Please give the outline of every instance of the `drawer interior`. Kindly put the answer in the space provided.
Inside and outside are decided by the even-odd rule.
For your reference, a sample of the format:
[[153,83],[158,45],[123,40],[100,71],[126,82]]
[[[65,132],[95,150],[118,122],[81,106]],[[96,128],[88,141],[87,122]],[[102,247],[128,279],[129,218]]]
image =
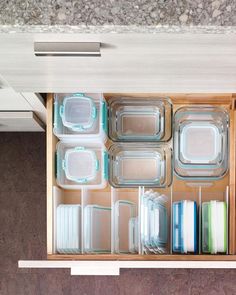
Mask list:
[[[221,179],[197,186],[193,183],[178,179],[174,174],[172,184],[170,187],[162,189],[152,188],[153,190],[168,196],[168,202],[167,206],[168,210],[169,224],[168,246],[167,253],[160,255],[149,254],[144,253],[139,238],[138,245],[138,253],[132,254],[121,253],[115,255],[116,238],[114,228],[114,205],[117,200],[123,200],[130,201],[135,204],[136,210],[136,215],[140,217],[140,195],[149,187],[125,188],[112,188],[109,184],[104,190],[65,190],[58,187],[55,177],[55,152],[58,139],[53,134],[53,95],[48,93],[47,100],[47,245],[48,259],[97,260],[203,260],[235,260],[235,246],[235,99],[233,94],[130,94],[123,94],[133,98],[138,97],[169,97],[173,104],[173,113],[182,106],[199,104],[224,106],[229,112],[230,120],[229,172]],[[202,254],[200,250],[198,254],[173,254],[170,246],[172,237],[171,218],[172,203],[183,199],[187,199],[196,201],[200,209],[202,203],[211,200],[216,200],[227,201],[228,205],[228,249],[226,255],[212,255]],[[80,204],[82,209],[81,232],[82,254],[56,254],[55,241],[56,208],[58,204]],[[110,253],[102,254],[84,254],[85,247],[83,238],[83,218],[85,205],[94,204],[102,206],[111,207],[111,229],[109,234],[103,233],[104,240],[108,235],[111,245],[111,249]],[[119,241],[120,245],[125,246],[127,240],[124,235]],[[121,94],[105,94],[105,99],[109,100],[111,96],[120,96]],[[201,242],[201,234],[199,230],[199,245]],[[127,236],[127,232],[124,228],[123,234]],[[106,144],[108,146],[112,143],[108,140]],[[200,226],[201,220],[198,221]]]

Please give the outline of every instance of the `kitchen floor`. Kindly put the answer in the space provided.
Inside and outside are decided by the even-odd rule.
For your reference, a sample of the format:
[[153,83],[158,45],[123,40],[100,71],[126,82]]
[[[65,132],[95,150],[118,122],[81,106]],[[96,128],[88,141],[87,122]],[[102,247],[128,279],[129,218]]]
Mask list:
[[48,295],[97,294],[108,295],[125,294],[182,294],[236,294],[236,270],[218,270],[158,269],[122,270],[119,277],[70,276],[69,270],[17,269],[17,263],[18,259],[46,259],[46,138],[44,133],[0,133],[0,171],[2,171],[0,178],[0,295]]

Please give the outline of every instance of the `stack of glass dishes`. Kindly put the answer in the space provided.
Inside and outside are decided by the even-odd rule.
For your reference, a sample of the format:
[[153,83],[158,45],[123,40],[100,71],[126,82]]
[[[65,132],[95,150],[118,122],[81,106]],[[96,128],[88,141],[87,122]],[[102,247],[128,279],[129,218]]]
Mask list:
[[172,181],[172,152],[169,146],[164,144],[150,144],[144,143],[140,144],[130,143],[119,143],[111,146],[109,152],[110,161],[109,170],[109,178],[110,184],[114,187],[135,187],[139,186],[160,187],[166,187],[170,185]]
[[211,106],[199,106],[184,107],[177,110],[175,114],[174,121],[175,126],[174,137],[175,170],[175,172],[180,177],[186,179],[191,179],[208,180],[221,178],[225,175],[228,169],[228,133],[229,117],[227,112],[224,108]]
[[141,242],[143,250],[145,253],[151,252],[156,254],[167,253],[168,232],[167,207],[166,208],[167,198],[165,195],[160,195],[156,192],[151,191],[147,191],[141,198],[141,214],[140,218],[141,226]]
[[74,204],[61,204],[57,207],[56,214],[56,244],[57,252],[63,254],[75,254],[81,252],[81,206]]
[[115,252],[118,253],[127,253],[131,252],[131,253],[135,252],[135,248],[137,247],[136,242],[137,237],[136,236],[136,230],[137,230],[135,218],[136,216],[136,205],[132,202],[125,200],[117,200],[114,206],[115,214],[115,218],[114,222],[115,226],[114,228],[115,244]]
[[111,207],[105,207],[97,205],[87,205],[84,209],[84,249],[86,253],[106,253],[111,251]]
[[109,137],[114,141],[127,141],[131,142],[144,141],[167,141],[170,139],[172,131],[172,107],[171,103],[168,99],[160,98],[137,98],[135,99],[127,97],[114,97],[109,100]]

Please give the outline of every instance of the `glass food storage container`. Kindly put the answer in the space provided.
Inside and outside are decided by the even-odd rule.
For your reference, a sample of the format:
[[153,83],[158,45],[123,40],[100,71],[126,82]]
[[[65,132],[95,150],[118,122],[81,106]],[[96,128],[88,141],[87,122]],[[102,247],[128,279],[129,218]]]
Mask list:
[[129,142],[146,141],[167,141],[171,138],[172,130],[172,105],[169,99],[163,98],[135,98],[137,99],[126,97],[114,97],[109,99],[109,137],[114,141],[125,141]]
[[139,186],[160,187],[166,187],[170,185],[172,181],[172,150],[168,145],[160,144],[161,145],[153,144],[146,144],[138,143],[140,144],[128,143],[120,143],[118,144],[113,144],[109,150],[109,178],[110,184],[114,187],[135,187]]
[[174,118],[174,124],[175,128],[174,135],[174,166],[176,174],[180,177],[186,179],[199,179],[203,180],[218,179],[222,177],[227,173],[228,167],[228,135],[229,119],[227,111],[223,108],[210,106],[195,106],[191,107],[183,107],[176,111]]

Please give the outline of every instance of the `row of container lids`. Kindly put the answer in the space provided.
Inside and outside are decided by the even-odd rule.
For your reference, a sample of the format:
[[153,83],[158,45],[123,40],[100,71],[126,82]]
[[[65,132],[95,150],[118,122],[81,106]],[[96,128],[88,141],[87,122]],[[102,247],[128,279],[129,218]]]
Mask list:
[[[162,254],[169,252],[169,227],[167,197],[156,192],[148,191],[142,196],[141,203],[140,219],[138,218],[136,204],[126,200],[117,200],[114,206],[115,213],[114,224],[114,237],[115,241],[114,245],[116,253],[137,253],[139,250],[139,232],[138,228],[140,223],[141,246],[144,253]],[[228,241],[227,226],[228,222],[226,202],[213,200],[208,202],[203,202],[201,209],[201,252],[213,254],[220,253],[227,253]],[[197,253],[199,244],[198,236],[198,219],[197,206],[196,201],[184,200],[173,203],[172,232],[172,250],[176,253]],[[111,252],[111,207],[106,207],[94,204],[84,206],[84,250],[86,253]],[[82,225],[81,220],[82,216],[81,211],[81,206],[73,204],[62,204],[57,207],[56,216],[56,249],[58,253],[67,254],[72,254],[81,253],[81,241]]]

